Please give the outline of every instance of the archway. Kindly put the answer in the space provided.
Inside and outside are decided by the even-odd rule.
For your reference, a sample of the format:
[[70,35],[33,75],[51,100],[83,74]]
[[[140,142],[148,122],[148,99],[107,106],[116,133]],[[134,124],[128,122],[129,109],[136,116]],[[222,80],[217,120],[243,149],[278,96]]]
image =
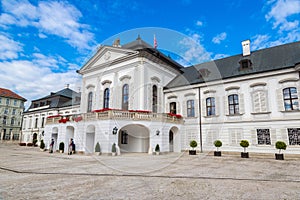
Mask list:
[[51,138],[49,142],[50,145],[51,140],[54,139],[54,143],[53,150],[54,152],[57,148],[57,144],[58,134],[58,128],[57,127],[53,127],[52,130]]
[[136,124],[131,124],[121,128],[119,131],[118,144],[120,148],[121,152],[148,152],[149,146],[149,130],[145,126]]
[[179,131],[178,127],[173,126],[169,131],[169,151],[172,152],[179,152],[181,151],[180,142],[180,138]]
[[65,143],[65,147],[64,152],[68,152],[69,145],[70,143],[70,139],[72,138],[74,142],[75,146],[76,145],[76,141],[74,139],[74,127],[72,126],[67,126],[66,129],[66,134]]
[[33,134],[33,138],[32,142],[34,143],[35,140],[37,140],[37,133],[35,133]]
[[90,153],[94,152],[95,140],[95,126],[93,125],[89,125],[86,130],[86,142],[85,147],[86,147],[85,151],[86,153]]

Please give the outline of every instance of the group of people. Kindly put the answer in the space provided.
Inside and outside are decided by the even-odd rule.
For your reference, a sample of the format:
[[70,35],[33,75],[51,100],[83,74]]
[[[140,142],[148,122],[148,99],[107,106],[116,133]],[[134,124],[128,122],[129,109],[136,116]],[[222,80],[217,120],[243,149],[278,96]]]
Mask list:
[[[75,153],[75,144],[72,138],[71,138],[69,143],[68,150],[68,155],[71,155]],[[53,153],[54,143],[55,143],[53,138],[50,143],[49,153]]]

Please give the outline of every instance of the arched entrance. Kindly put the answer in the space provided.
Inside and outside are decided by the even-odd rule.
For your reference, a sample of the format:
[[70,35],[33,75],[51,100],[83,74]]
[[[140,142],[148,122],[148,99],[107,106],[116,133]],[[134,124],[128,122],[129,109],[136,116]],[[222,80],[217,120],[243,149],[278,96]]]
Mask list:
[[121,152],[148,152],[149,146],[149,130],[145,126],[136,124],[131,124],[121,128],[119,131],[118,139],[118,143]]
[[85,152],[88,153],[92,153],[94,152],[95,140],[95,126],[93,125],[89,125],[86,130],[86,137]]
[[172,152],[180,152],[181,150],[180,143],[180,139],[179,130],[176,126],[172,127],[169,131],[169,151]]
[[74,139],[74,127],[72,126],[67,126],[66,129],[66,134],[65,143],[65,147],[64,152],[68,152],[69,145],[70,143],[70,139],[72,138],[74,142],[75,146],[76,145],[76,141]]
[[35,133],[33,134],[33,138],[32,142],[35,142],[33,141],[37,140],[37,133]]
[[172,130],[170,130],[169,133],[169,152],[173,152],[174,150],[174,134]]
[[58,133],[58,128],[57,127],[53,127],[52,130],[51,138],[49,142],[50,145],[51,140],[54,139],[54,143],[53,150],[55,151],[57,149],[57,145]]

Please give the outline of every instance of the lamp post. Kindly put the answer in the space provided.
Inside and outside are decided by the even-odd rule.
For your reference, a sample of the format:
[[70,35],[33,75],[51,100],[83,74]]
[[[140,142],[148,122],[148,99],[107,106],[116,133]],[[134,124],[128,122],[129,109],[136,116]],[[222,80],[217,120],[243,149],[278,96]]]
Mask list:
[[117,134],[118,128],[116,127],[114,127],[112,133],[114,135],[116,135]]

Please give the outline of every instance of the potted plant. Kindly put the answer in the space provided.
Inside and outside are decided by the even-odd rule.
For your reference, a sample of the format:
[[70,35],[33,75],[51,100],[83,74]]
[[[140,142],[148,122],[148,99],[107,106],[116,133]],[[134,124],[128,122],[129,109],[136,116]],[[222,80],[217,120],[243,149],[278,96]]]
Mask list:
[[219,151],[219,147],[223,146],[222,145],[222,142],[220,140],[216,140],[215,142],[214,140],[214,146],[217,147],[217,151],[214,151],[214,156],[221,156],[221,151]]
[[196,155],[196,151],[195,149],[197,146],[197,142],[195,140],[191,140],[193,141],[190,141],[190,146],[192,149],[193,150],[189,150],[189,155]]
[[59,147],[59,149],[60,153],[64,153],[64,142],[60,142]]
[[43,140],[41,140],[40,145],[40,149],[41,151],[45,151],[45,144]]
[[117,144],[113,143],[112,148],[112,156],[115,156],[116,154],[116,145]]
[[100,155],[101,153],[100,145],[98,141],[95,146],[95,153],[96,155]]
[[275,144],[276,149],[280,150],[279,151],[278,155],[276,152],[275,155],[275,159],[278,160],[284,160],[284,156],[282,152],[281,154],[281,150],[286,150],[287,145],[286,144],[285,142],[281,141],[277,141]]
[[155,148],[156,155],[159,155],[160,153],[160,147],[158,143]]
[[246,140],[241,140],[240,145],[240,146],[244,148],[244,152],[241,152],[241,158],[249,158],[249,154],[250,153],[246,152],[246,148],[249,146],[249,142]]

